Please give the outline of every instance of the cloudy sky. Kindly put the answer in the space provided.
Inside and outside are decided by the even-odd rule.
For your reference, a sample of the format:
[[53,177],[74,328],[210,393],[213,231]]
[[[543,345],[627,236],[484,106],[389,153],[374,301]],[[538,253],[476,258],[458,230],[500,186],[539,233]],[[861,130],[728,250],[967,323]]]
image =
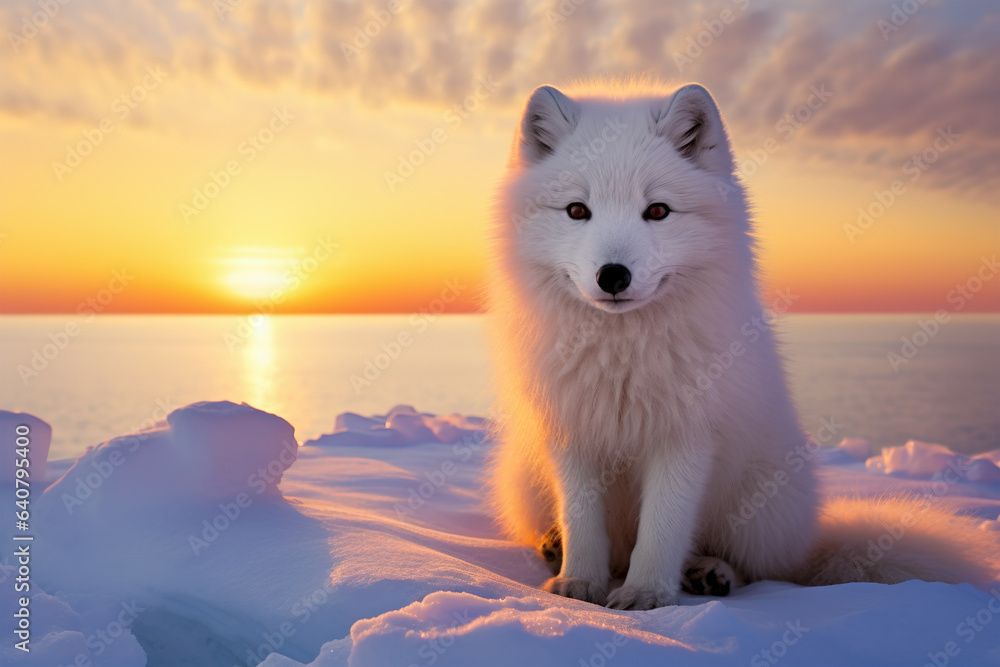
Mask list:
[[[276,312],[418,311],[446,293],[457,310],[472,309],[485,268],[488,205],[525,97],[536,86],[590,78],[645,76],[671,83],[699,81],[714,92],[733,135],[741,174],[753,194],[768,290],[792,290],[799,311],[930,311],[954,308],[949,291],[968,283],[1000,246],[1000,10],[993,1],[850,0],[839,2],[726,0],[717,2],[570,0],[558,2],[413,0],[369,2],[266,0],[0,0],[0,312],[70,312],[100,294],[105,312],[233,312],[265,307],[255,301],[280,289]],[[965,310],[1000,309],[999,277],[966,300]]]

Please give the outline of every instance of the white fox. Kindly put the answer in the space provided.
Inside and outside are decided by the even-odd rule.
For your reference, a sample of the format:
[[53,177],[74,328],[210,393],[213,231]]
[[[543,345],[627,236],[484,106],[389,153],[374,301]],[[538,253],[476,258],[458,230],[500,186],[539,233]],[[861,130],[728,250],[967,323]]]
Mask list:
[[[719,594],[753,580],[777,579],[813,585],[853,581],[896,582],[913,578],[984,585],[996,577],[996,546],[968,521],[912,500],[838,501],[821,508],[813,472],[803,457],[790,455],[808,443],[789,396],[779,355],[759,298],[747,198],[735,171],[728,134],[713,98],[702,85],[688,84],[669,94],[643,85],[569,96],[550,86],[538,87],[528,99],[496,206],[496,243],[489,295],[500,412],[503,416],[491,470],[492,494],[501,523],[513,538],[540,547],[555,576],[544,585],[551,592],[620,609],[646,609],[676,603],[680,591]],[[871,551],[887,533],[890,547]]]

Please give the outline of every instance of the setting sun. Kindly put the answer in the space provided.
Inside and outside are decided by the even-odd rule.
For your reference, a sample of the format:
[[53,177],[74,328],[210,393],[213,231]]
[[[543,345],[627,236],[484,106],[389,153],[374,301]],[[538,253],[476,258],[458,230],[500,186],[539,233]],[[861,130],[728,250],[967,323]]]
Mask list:
[[249,298],[262,298],[283,292],[287,287],[284,277],[285,273],[284,267],[278,266],[272,260],[249,260],[245,263],[255,266],[232,271],[225,276],[225,283],[232,291],[241,296]]
[[218,259],[222,272],[222,281],[229,293],[245,299],[281,299],[286,292],[297,286],[296,274],[299,270],[304,250],[296,248],[247,247],[231,249],[230,256]]

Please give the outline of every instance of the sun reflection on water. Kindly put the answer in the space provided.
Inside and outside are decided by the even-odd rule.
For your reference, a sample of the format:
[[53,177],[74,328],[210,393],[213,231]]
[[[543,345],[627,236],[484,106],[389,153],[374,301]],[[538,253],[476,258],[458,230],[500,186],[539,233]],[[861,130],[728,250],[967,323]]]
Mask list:
[[252,406],[269,411],[276,410],[274,391],[274,324],[272,318],[261,315],[250,318],[253,328],[253,335],[249,338],[243,352],[244,358],[244,379],[247,401]]

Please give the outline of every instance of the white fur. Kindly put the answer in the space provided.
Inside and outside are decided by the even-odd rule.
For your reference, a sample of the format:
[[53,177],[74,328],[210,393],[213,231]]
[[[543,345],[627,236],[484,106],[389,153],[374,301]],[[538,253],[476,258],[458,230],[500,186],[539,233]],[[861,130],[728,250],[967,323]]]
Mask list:
[[[544,85],[529,98],[496,206],[495,249],[489,302],[502,426],[490,479],[499,519],[512,537],[533,545],[554,525],[561,529],[564,554],[561,573],[545,586],[550,591],[619,608],[647,608],[676,602],[685,560],[708,555],[726,560],[741,580],[776,579],[811,581],[819,512],[813,471],[799,459],[791,466],[786,457],[807,442],[790,400],[778,352],[759,301],[750,219],[743,187],[732,177],[733,163],[727,132],[713,99],[705,89],[693,83],[670,93],[643,87],[569,96]],[[614,300],[597,285],[597,269],[610,263],[628,266],[633,280]],[[734,522],[744,502],[777,478],[777,490],[745,523]],[[667,203],[672,211],[663,221],[644,220],[641,213],[653,202]],[[571,220],[564,208],[572,202],[584,202],[593,214],[588,221]],[[731,355],[735,343],[743,350],[722,373],[707,383],[713,364]],[[627,573],[623,585],[607,597],[612,573]]]

